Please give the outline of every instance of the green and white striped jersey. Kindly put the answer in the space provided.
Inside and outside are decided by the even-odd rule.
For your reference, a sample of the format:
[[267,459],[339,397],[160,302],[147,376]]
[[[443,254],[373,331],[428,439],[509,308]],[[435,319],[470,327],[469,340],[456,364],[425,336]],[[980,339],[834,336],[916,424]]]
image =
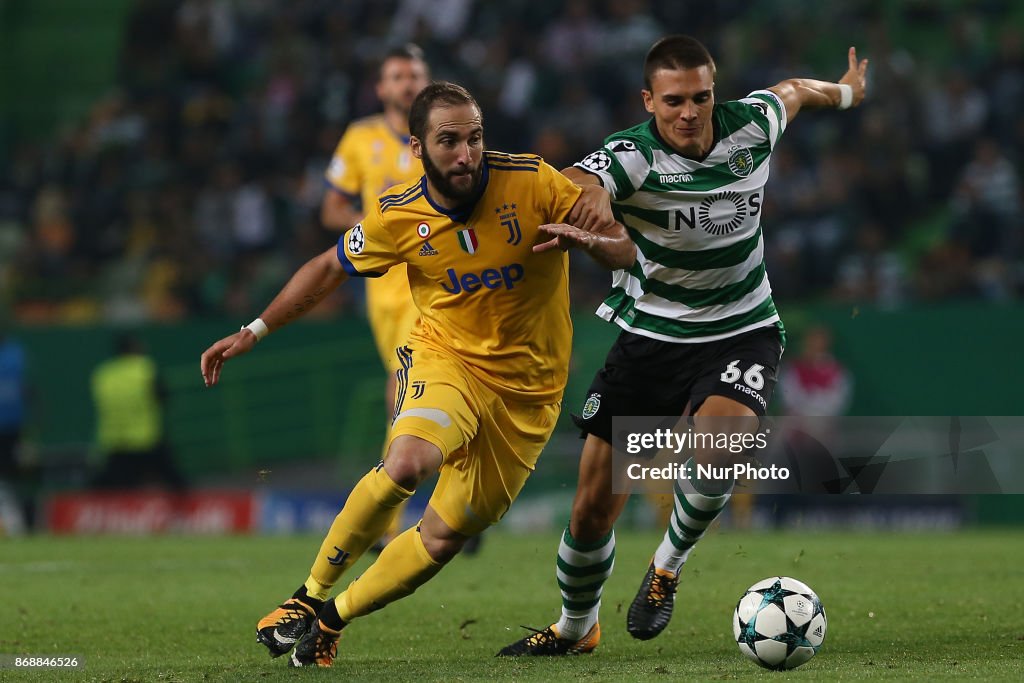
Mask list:
[[638,335],[673,342],[705,342],[726,338],[763,326],[781,324],[765,269],[760,217],[771,153],[788,123],[783,102],[771,91],[759,90],[740,100],[716,104],[712,113],[715,141],[707,157],[699,161],[682,157],[660,138],[653,120],[608,136],[603,147],[575,165],[598,176],[611,195],[613,209],[637,245],[637,260],[630,269],[614,272],[612,290],[596,314]]

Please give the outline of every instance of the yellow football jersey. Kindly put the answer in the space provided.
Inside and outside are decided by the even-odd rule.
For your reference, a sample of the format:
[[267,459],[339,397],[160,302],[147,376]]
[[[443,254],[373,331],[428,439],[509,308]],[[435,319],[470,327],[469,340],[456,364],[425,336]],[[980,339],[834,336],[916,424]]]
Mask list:
[[[408,136],[397,134],[387,123],[383,115],[376,115],[354,121],[342,136],[326,173],[326,181],[333,190],[342,193],[351,203],[367,212],[371,210],[380,194],[394,185],[418,179],[423,173],[421,162],[410,153]],[[395,347],[406,343],[417,318],[411,298],[405,265],[393,269],[383,277],[367,282],[367,312],[382,359],[391,370],[396,369]]]
[[431,200],[425,178],[392,188],[382,195],[362,222],[339,239],[338,256],[348,274],[374,277],[398,264],[407,263],[412,296],[420,312],[420,327],[411,335],[414,350],[418,344],[455,357],[482,383],[512,400],[549,404],[560,399],[567,379],[572,329],[569,315],[567,255],[557,249],[535,254],[531,247],[549,238],[537,232],[538,225],[563,222],[580,194],[580,189],[537,156],[487,152],[483,155],[481,184],[475,199],[457,211],[446,210]]
[[367,211],[371,208],[380,194],[394,185],[418,179],[423,172],[421,163],[410,153],[408,136],[396,133],[387,123],[383,115],[375,115],[352,122],[339,142],[326,173],[326,179],[330,186]]

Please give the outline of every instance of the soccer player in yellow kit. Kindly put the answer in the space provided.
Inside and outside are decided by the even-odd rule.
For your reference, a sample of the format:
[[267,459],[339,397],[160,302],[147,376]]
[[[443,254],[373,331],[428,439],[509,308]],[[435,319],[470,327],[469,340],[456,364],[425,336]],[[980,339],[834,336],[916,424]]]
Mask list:
[[[262,314],[246,328],[213,344],[202,356],[201,369],[207,386],[217,383],[224,361],[251,350],[260,337],[300,316],[351,275],[375,277],[399,263],[407,263],[411,291],[422,318],[402,351],[401,385],[386,458],[356,485],[324,540],[305,585],[258,625],[257,637],[276,657],[295,647],[290,664],[330,666],[336,654],[338,635],[350,622],[414,592],[457,554],[467,540],[499,520],[519,493],[555,426],[567,377],[571,344],[566,255],[555,247],[579,246],[608,269],[625,267],[635,259],[635,249],[620,223],[593,225],[585,209],[601,188],[580,189],[536,156],[484,152],[482,116],[474,98],[458,85],[434,82],[420,93],[410,110],[411,149],[426,171],[420,181],[397,186],[381,196],[361,223],[342,236],[338,245],[304,264]],[[435,470],[441,474],[421,521],[391,541],[374,563],[333,600],[327,600],[332,587],[390,523],[398,506]]]
[[[395,185],[419,179],[422,174],[422,166],[409,149],[408,117],[412,102],[429,81],[429,70],[419,46],[409,44],[390,50],[381,62],[376,92],[383,109],[382,113],[357,120],[351,123],[339,142],[325,175],[327,187],[321,206],[321,221],[327,229],[343,232],[353,227],[384,191]],[[420,314],[412,300],[405,263],[395,266],[379,278],[368,279],[366,283],[366,311],[379,355],[386,370],[385,403],[390,419],[396,392],[396,374],[401,368],[397,350],[406,344]],[[389,540],[398,534],[402,510],[384,536]]]
[[[343,232],[353,227],[374,204],[381,193],[397,184],[418,180],[423,173],[420,161],[413,156],[409,147],[408,116],[413,100],[429,82],[429,71],[419,48],[411,44],[389,51],[382,62],[376,92],[383,106],[383,113],[353,121],[339,142],[325,176],[328,187],[321,208],[321,219],[325,227]],[[367,312],[382,361],[389,372],[388,405],[394,404],[394,374],[401,368],[395,351],[406,343],[419,314],[412,300],[405,264],[399,264],[380,277],[367,280]]]

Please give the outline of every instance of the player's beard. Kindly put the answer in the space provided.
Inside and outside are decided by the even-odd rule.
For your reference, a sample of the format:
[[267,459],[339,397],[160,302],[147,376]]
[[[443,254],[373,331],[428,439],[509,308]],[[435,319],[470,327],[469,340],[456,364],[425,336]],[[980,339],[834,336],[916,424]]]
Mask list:
[[451,179],[454,173],[443,173],[432,161],[424,147],[421,160],[427,177],[431,184],[444,196],[458,203],[466,202],[474,196],[478,189],[482,173],[482,161],[477,167],[471,171],[471,182],[466,189],[455,186]]
[[401,115],[402,119],[407,121],[411,110],[412,104],[417,93],[413,93],[410,97],[408,94],[403,95],[401,94],[392,96],[382,101],[383,109],[393,111],[397,114]]

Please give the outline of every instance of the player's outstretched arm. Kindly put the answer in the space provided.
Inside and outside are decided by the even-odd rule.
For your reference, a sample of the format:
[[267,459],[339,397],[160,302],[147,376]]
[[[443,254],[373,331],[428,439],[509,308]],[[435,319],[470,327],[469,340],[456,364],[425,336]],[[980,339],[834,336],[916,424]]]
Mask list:
[[866,72],[868,64],[868,59],[858,61],[855,46],[848,49],[848,70],[837,83],[801,78],[785,80],[768,89],[780,97],[785,106],[789,122],[804,108],[823,108],[830,107],[842,109],[858,106],[864,99],[866,87]]
[[532,250],[537,253],[557,248],[564,250],[574,247],[580,248],[601,265],[612,270],[630,268],[636,259],[636,247],[622,224],[615,221],[612,226],[602,230],[584,230],[576,226],[565,224],[548,224],[539,226],[539,231],[553,237],[551,240],[535,245]]
[[561,173],[582,189],[582,193],[572,208],[567,218],[569,223],[585,230],[595,230],[599,231],[609,229],[616,223],[611,207],[611,197],[607,190],[603,188],[598,177],[573,166],[562,170]]
[[[302,266],[258,318],[266,328],[260,336],[280,328],[305,314],[341,284],[347,277],[338,259],[335,247],[331,247]],[[206,386],[212,386],[218,382],[224,363],[229,359],[249,352],[260,338],[249,326],[214,343],[201,355],[201,372]]]

